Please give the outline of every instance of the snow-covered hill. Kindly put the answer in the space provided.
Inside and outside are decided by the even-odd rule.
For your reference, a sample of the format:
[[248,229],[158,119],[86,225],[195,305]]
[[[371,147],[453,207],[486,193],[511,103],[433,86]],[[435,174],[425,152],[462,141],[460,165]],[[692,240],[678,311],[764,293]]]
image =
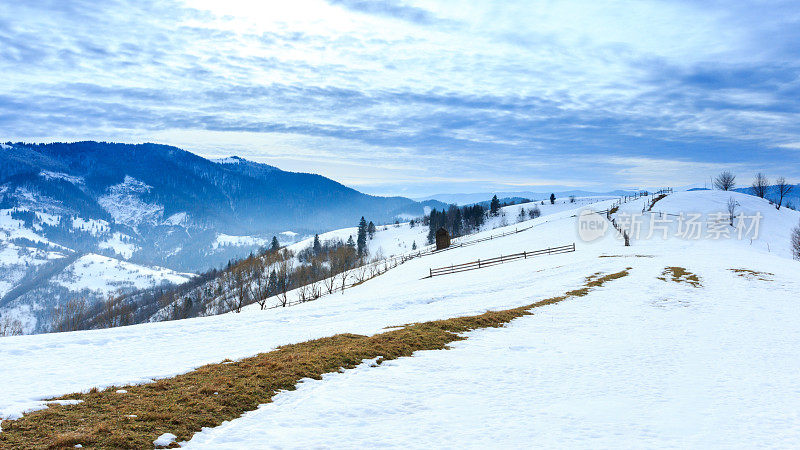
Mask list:
[[[154,286],[188,279],[184,272],[203,272],[244,256],[269,243],[274,234],[284,245],[310,233],[357,222],[361,214],[386,223],[401,215],[420,216],[427,206],[402,197],[387,198],[366,195],[319,175],[287,172],[276,168],[234,157],[214,162],[174,147],[152,144],[135,145],[89,142],[43,144],[7,143],[0,150],[0,321],[23,319],[26,332],[45,330],[48,311],[70,298],[84,297],[91,303],[115,291]],[[91,265],[83,265],[87,258],[91,259]],[[81,273],[98,275],[94,279]]]
[[[0,409],[4,417],[15,417],[47,397],[96,387],[137,383],[185,372],[203,364],[244,357],[282,345],[342,333],[372,334],[400,324],[468,315],[531,304],[582,286],[587,276],[630,268],[630,275],[580,297],[537,309],[503,328],[472,331],[450,351],[427,351],[417,355],[303,382],[297,391],[279,393],[274,402],[222,426],[196,434],[189,447],[204,448],[281,446],[316,447],[345,442],[354,446],[527,446],[533,442],[546,446],[595,447],[620,446],[741,447],[800,445],[796,376],[800,369],[800,317],[797,313],[796,293],[800,287],[800,263],[786,255],[784,226],[796,226],[799,214],[733,194],[744,211],[764,216],[763,230],[755,239],[700,239],[639,237],[627,248],[612,228],[601,238],[584,243],[578,235],[578,209],[566,209],[525,222],[526,231],[412,260],[344,292],[288,308],[265,310],[250,306],[241,313],[101,330],[0,339],[0,359],[8,362],[0,388]],[[452,275],[425,278],[430,268],[576,242],[576,252],[528,259]],[[706,191],[674,193],[654,204],[653,211],[708,215],[720,212],[732,194]],[[611,216],[620,222],[626,214],[648,222],[653,214],[641,212],[645,199],[624,204]],[[402,227],[388,229],[379,246],[388,253],[408,240]],[[474,239],[520,226],[513,224],[483,231]],[[598,211],[614,206],[614,200],[593,204]]]

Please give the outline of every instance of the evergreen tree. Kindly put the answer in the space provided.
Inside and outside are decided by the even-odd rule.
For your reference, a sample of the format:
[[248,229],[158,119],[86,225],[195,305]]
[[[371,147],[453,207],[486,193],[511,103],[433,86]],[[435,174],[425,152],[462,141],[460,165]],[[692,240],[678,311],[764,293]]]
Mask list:
[[269,296],[276,295],[278,290],[278,285],[277,274],[274,268],[270,273],[268,280],[267,289],[267,295]]
[[412,243],[412,250],[416,250],[417,248],[416,242],[414,240]]
[[280,249],[280,245],[278,241],[276,236],[273,236],[270,247],[270,251],[277,251]]
[[496,216],[499,214],[500,207],[500,203],[499,200],[496,195],[494,195],[491,201],[490,206],[490,211],[491,215]]
[[363,256],[365,254],[366,248],[367,239],[368,231],[367,232],[368,227],[367,223],[363,215],[359,223],[357,234],[357,253],[359,257]]
[[376,232],[376,228],[373,222],[371,220],[368,225],[367,230],[369,237],[370,240],[373,239]]
[[319,239],[319,235],[317,234],[316,233],[314,238],[313,245],[313,250],[314,254],[318,254],[322,252],[322,247]]
[[555,193],[551,193],[550,198],[550,203],[553,204],[555,203],[556,198],[554,194]]
[[352,235],[350,235],[346,243],[347,246],[351,248],[355,248],[356,245],[353,239]]

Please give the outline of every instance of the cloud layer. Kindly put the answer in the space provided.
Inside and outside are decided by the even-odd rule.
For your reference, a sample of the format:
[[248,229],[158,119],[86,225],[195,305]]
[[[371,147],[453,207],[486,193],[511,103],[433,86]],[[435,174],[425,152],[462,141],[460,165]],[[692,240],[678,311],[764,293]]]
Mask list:
[[0,16],[0,140],[25,141],[89,139],[170,143],[207,156],[237,154],[290,169],[323,173],[371,192],[421,195],[439,191],[518,190],[519,186],[570,186],[593,189],[684,184],[701,181],[723,167],[800,177],[800,60],[800,7],[794,2],[612,2],[496,2],[336,0],[300,0],[293,2],[112,0],[107,2],[35,0],[5,6]]

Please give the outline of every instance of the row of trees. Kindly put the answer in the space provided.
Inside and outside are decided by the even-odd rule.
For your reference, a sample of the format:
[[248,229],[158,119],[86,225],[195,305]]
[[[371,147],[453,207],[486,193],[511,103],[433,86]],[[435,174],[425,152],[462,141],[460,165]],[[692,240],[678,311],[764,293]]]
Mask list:
[[[423,224],[428,225],[429,229],[427,239],[429,244],[434,242],[436,232],[439,228],[443,228],[447,230],[451,237],[458,237],[478,229],[484,224],[487,216],[487,211],[485,207],[480,204],[460,207],[452,205],[446,210],[439,211],[434,208],[429,215],[423,218]],[[491,203],[489,213],[491,215]]]
[[[755,176],[750,188],[751,192],[755,195],[761,198],[766,198],[769,193],[771,184],[765,174],[759,172]],[[775,196],[774,203],[779,211],[786,196],[793,191],[794,187],[783,177],[778,177],[775,183]],[[713,184],[716,189],[727,191],[733,190],[736,186],[736,176],[729,171],[723,171],[714,178]]]

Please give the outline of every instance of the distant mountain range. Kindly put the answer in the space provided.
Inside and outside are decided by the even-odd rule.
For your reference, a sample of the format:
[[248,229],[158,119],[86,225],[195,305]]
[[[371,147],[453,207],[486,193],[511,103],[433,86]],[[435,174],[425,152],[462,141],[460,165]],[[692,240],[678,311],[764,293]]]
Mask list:
[[116,288],[132,288],[185,280],[189,275],[179,273],[207,270],[268,244],[273,234],[285,243],[316,232],[356,225],[362,215],[378,224],[424,214],[427,209],[447,206],[439,201],[418,202],[404,197],[381,197],[364,194],[320,175],[290,172],[235,157],[212,161],[175,147],[155,144],[134,145],[100,142],[39,144],[13,143],[0,144],[0,314],[3,308],[45,309],[79,292],[94,298]]
[[433,195],[415,199],[418,201],[429,201],[433,200],[449,204],[465,205],[489,201],[495,194],[501,200],[514,201],[518,201],[519,199],[542,200],[548,199],[552,192],[558,198],[562,198],[574,195],[577,197],[588,197],[607,196],[616,197],[633,194],[639,190],[617,190],[599,193],[581,190],[569,190],[567,191],[545,192],[517,191],[515,192],[495,192],[440,194]]

